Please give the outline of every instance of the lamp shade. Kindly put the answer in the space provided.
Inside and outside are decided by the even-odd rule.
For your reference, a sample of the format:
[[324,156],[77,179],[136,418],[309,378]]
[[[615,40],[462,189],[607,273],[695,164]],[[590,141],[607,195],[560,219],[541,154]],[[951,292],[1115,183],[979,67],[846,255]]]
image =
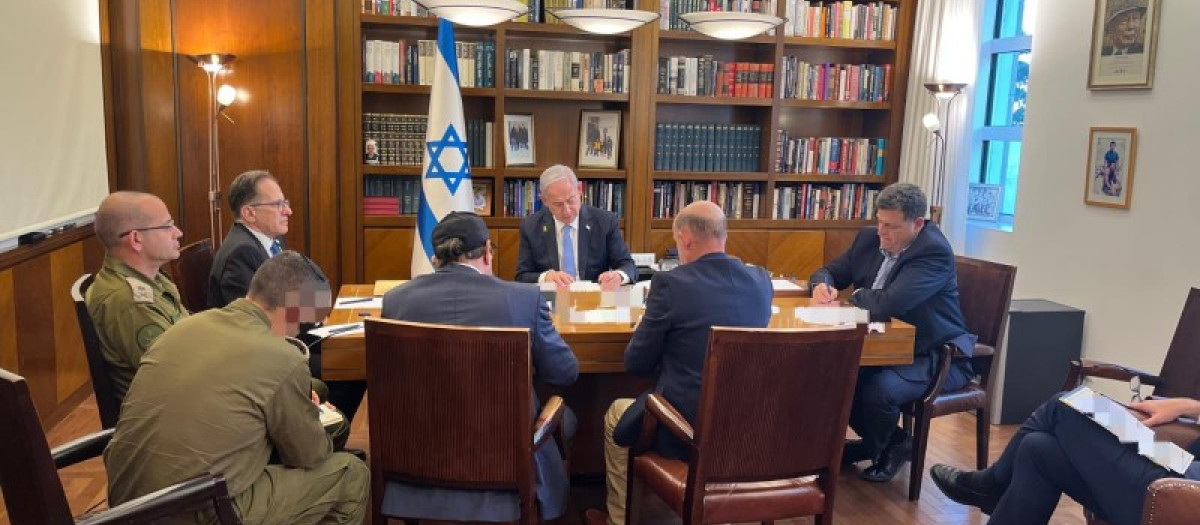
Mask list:
[[924,84],[927,90],[931,92],[937,99],[945,101],[950,99],[961,93],[966,86],[966,83],[946,82],[929,82]]
[[490,26],[509,21],[528,12],[529,6],[515,0],[413,0],[418,4],[424,7],[439,17],[460,25],[475,27]]
[[236,56],[232,54],[214,53],[202,53],[204,54],[190,55],[187,57],[209,73],[216,73],[221,71],[236,59]]
[[712,12],[697,12],[681,14],[681,18],[697,31],[714,38],[726,40],[737,40],[759,35],[783,23],[783,19],[775,16],[757,13],[752,13],[725,11],[714,11]]
[[925,128],[929,131],[935,133],[939,132],[941,128],[941,124],[937,114],[932,112],[924,115],[922,121]]
[[549,10],[550,13],[564,22],[586,32],[598,34],[616,34],[630,31],[659,18],[659,14],[647,11],[622,9],[594,8],[586,9],[567,9]]

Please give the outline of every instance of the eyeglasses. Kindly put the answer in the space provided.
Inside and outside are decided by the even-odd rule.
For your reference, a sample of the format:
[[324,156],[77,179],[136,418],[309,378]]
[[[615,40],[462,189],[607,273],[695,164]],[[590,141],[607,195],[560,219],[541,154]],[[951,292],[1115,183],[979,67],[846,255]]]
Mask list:
[[573,195],[564,201],[552,202],[548,203],[548,206],[552,208],[557,210],[562,209],[567,206],[577,206],[580,202],[579,195]]
[[173,220],[169,220],[168,222],[162,225],[149,227],[135,228],[119,233],[117,238],[123,238],[131,234],[132,232],[137,231],[141,232],[155,230],[167,230],[175,228],[175,223]]
[[256,207],[263,206],[271,206],[275,207],[277,211],[281,211],[286,208],[290,208],[290,202],[287,198],[274,201],[257,203],[250,203],[246,206]]

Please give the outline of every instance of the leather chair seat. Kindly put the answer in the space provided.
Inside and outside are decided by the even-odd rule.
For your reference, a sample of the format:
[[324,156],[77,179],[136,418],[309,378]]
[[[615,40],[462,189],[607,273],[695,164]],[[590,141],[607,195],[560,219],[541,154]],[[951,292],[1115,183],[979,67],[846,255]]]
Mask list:
[[[821,513],[825,502],[825,497],[813,475],[807,477],[749,483],[709,483],[704,491],[705,523],[721,523],[755,521],[766,521]],[[683,461],[668,459],[651,452],[634,457],[633,463],[634,473],[679,514],[683,514],[685,490],[688,474],[688,465]]]
[[986,405],[987,399],[986,391],[976,382],[971,382],[962,389],[952,392],[940,394],[930,405],[930,417],[938,417],[945,415],[970,411]]

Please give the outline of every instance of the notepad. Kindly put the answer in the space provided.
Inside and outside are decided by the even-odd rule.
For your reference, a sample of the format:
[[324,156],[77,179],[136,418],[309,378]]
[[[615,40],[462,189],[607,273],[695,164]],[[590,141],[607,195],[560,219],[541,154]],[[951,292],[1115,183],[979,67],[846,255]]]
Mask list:
[[1085,415],[1111,433],[1121,442],[1136,446],[1138,454],[1173,472],[1183,474],[1195,457],[1174,443],[1156,440],[1154,430],[1144,424],[1123,405],[1087,387],[1083,386],[1061,397],[1059,401]]
[[362,321],[354,323],[331,325],[324,326],[310,330],[308,333],[319,338],[334,337],[362,332],[364,328]]
[[335,302],[333,309],[382,309],[382,297],[339,297]]
[[322,425],[326,427],[336,425],[344,421],[344,416],[338,411],[329,409],[321,405],[317,406],[319,413],[319,419]]
[[577,310],[573,308],[569,311],[568,318],[571,323],[585,324],[614,323],[631,323],[631,313],[628,307],[622,308],[607,308],[588,310]]
[[855,307],[819,306],[821,307],[796,307],[795,312],[795,318],[810,324],[829,325],[865,324],[869,322],[869,311]]

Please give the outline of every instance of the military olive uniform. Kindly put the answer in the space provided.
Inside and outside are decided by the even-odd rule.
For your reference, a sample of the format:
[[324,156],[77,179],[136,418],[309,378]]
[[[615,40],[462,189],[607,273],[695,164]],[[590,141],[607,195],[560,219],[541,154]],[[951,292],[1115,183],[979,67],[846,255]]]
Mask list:
[[[310,397],[311,379],[304,356],[285,340],[271,332],[267,316],[252,302],[241,298],[224,308],[206,311],[181,320],[146,353],[122,407],[122,416],[105,456],[110,502],[114,506],[206,472],[224,475],[241,519],[247,524],[283,524],[361,523],[366,511],[369,471],[364,463],[347,453],[334,452],[330,437],[324,431]],[[214,523],[211,511],[206,510],[172,523]],[[267,464],[274,450],[283,465]]]
[[165,330],[188,315],[175,284],[161,271],[151,280],[116,257],[107,255],[86,295],[85,301],[95,326],[118,400],[123,399],[138,368],[142,356]]

